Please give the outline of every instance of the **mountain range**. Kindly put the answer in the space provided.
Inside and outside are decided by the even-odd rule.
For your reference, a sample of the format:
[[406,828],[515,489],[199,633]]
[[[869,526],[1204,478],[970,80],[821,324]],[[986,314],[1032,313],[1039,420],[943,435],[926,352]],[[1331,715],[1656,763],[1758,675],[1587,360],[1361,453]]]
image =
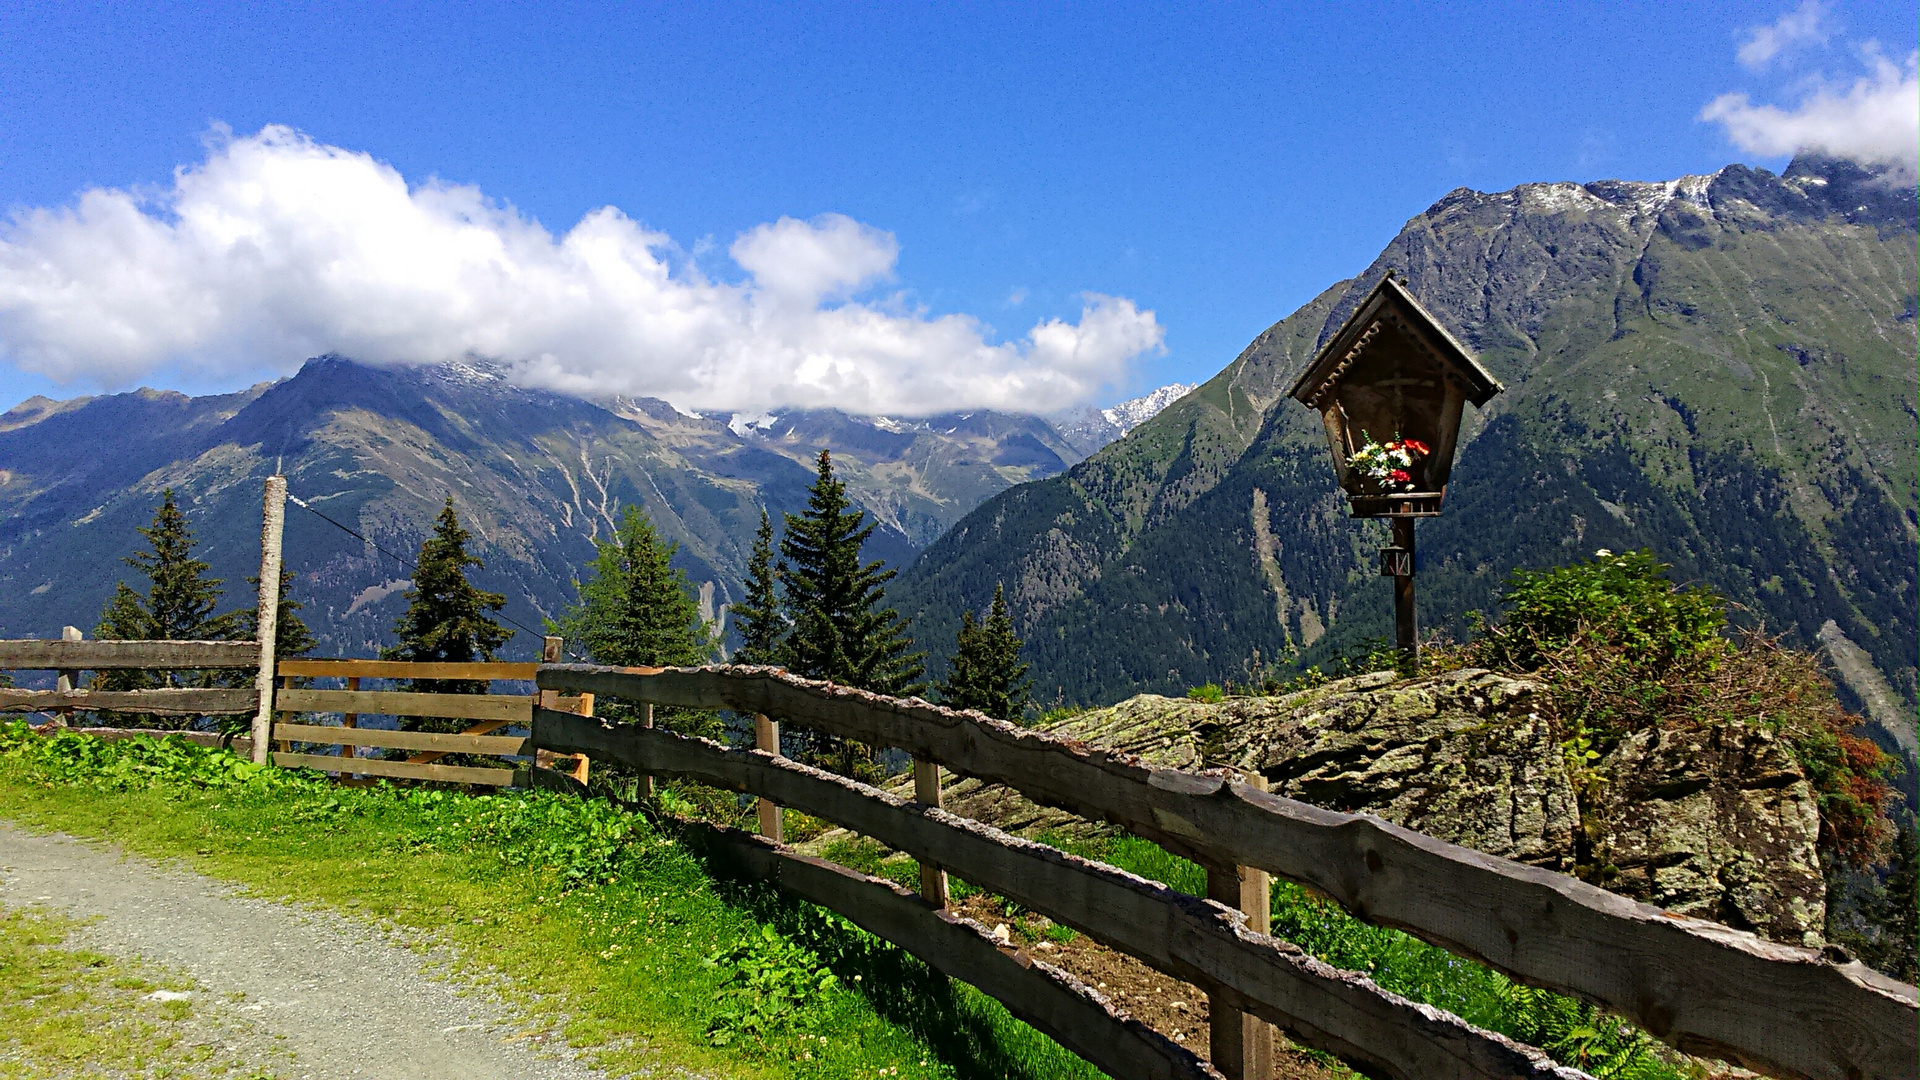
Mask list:
[[1047,418],[983,411],[901,420],[813,410],[752,417],[697,417],[653,398],[589,401],[514,385],[499,368],[481,362],[379,368],[330,355],[312,360],[291,378],[230,394],[196,397],[150,390],[58,402],[35,397],[0,416],[0,637],[55,637],[65,623],[91,630],[114,583],[133,573],[120,559],[135,549],[163,489],[173,487],[232,605],[247,603],[245,577],[257,571],[261,479],[282,469],[297,503],[289,507],[284,554],[322,653],[364,655],[387,643],[421,538],[443,499],[452,494],[485,565],[475,578],[508,598],[505,615],[527,630],[508,651],[533,655],[541,622],[575,598],[570,578],[628,505],[641,505],[670,540],[708,615],[719,618],[736,595],[762,507],[778,516],[803,508],[819,448],[831,448],[855,498],[879,523],[868,552],[900,567],[979,502],[1017,483],[1057,474],[1164,404],[1165,392],[1119,406],[1104,428],[1064,432]]
[[1916,199],[1912,181],[1805,154],[1779,175],[1740,165],[1668,182],[1529,183],[1498,194],[1457,189],[1411,219],[1371,264],[1270,327],[1218,375],[1082,463],[991,497],[924,552],[892,594],[926,641],[945,641],[964,609],[981,609],[1004,583],[1043,702],[1094,704],[1317,663],[1391,636],[1391,600],[1373,555],[1387,540],[1385,524],[1348,519],[1317,414],[1284,396],[1287,387],[1381,277],[1391,271],[1508,389],[1465,420],[1444,516],[1419,523],[1418,587],[1423,625],[1458,638],[1469,632],[1468,612],[1497,613],[1497,593],[1514,568],[1562,565],[1602,549],[1653,548],[1680,581],[1710,583],[1734,602],[1736,620],[1830,649],[1852,705],[1869,710],[1912,757],[1916,648]]

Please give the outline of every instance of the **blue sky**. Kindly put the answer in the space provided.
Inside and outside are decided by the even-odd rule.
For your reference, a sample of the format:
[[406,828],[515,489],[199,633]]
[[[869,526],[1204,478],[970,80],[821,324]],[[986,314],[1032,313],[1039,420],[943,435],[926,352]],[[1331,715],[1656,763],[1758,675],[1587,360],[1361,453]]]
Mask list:
[[[1163,5],[255,5],[212,8],[14,4],[0,16],[0,202],[0,404],[145,384],[206,392],[290,372],[307,349],[337,348],[399,363],[466,348],[520,363],[528,379],[566,388],[653,391],[695,408],[743,410],[837,399],[878,412],[1120,396],[1217,372],[1259,331],[1369,261],[1407,219],[1456,186],[1495,191],[1533,180],[1669,179],[1739,161],[1780,169],[1786,151],[1700,116],[1717,97],[1740,92],[1788,117],[1818,93],[1840,102],[1871,78],[1910,95],[1917,12],[1906,4]],[[205,237],[177,251],[179,219],[238,200],[276,174],[318,200],[365,180],[368,200],[314,212],[253,277],[229,267],[204,284]],[[377,248],[382,235],[456,247],[475,218],[522,255],[504,284],[416,296],[414,308],[381,306],[412,285]],[[358,242],[365,280],[313,282],[343,213],[377,235]],[[598,242],[660,280],[633,295],[579,269]],[[377,166],[392,180],[470,195],[410,209],[375,189]],[[409,253],[407,274],[465,279],[465,268]],[[562,239],[607,205],[621,213],[580,232],[570,256]],[[144,284],[128,293],[116,268],[144,258]],[[81,207],[86,189],[124,193],[114,206]],[[148,232],[115,232],[114,215],[138,212]],[[203,176],[198,195],[174,189],[180,168]],[[607,329],[624,309],[654,313]]]

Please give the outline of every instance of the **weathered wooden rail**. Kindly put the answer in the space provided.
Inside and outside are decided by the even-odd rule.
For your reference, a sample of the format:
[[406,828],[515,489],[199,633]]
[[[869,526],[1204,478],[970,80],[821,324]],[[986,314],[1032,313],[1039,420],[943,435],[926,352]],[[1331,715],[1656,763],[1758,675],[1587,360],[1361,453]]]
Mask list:
[[253,670],[259,664],[260,650],[256,642],[82,640],[77,630],[68,627],[68,637],[60,640],[0,640],[0,670],[52,670],[60,673],[56,690],[0,689],[0,711],[31,712],[122,712],[177,716],[248,714],[256,711],[260,695],[252,688],[167,687],[124,691],[100,691],[77,688],[78,672],[89,670]]
[[[539,670],[538,686],[660,704],[760,714],[911,752],[959,773],[1012,787],[1038,802],[1119,825],[1207,864],[1254,866],[1317,889],[1366,921],[1396,927],[1532,984],[1579,997],[1619,1013],[1684,1051],[1717,1055],[1785,1078],[1914,1077],[1916,1069],[1916,992],[1857,963],[1829,963],[1818,951],[1773,943],[1708,922],[1676,916],[1566,877],[1434,840],[1367,815],[1337,814],[1266,793],[1229,775],[1163,769],[979,716],[804,680],[765,668],[619,669],[552,664]],[[1227,907],[1177,895],[1130,877],[758,751],[731,750],[679,736],[540,710],[534,718],[534,745],[612,759],[644,771],[686,776],[816,814],[960,874],[1172,974],[1212,988],[1218,1000],[1285,1026],[1300,1041],[1403,1077],[1554,1075],[1543,1058],[1440,1012],[1392,997],[1358,976],[1333,971],[1244,926]]]
[[[282,687],[275,691],[273,708],[276,713],[339,713],[343,720],[339,726],[276,721],[272,736],[282,747],[271,754],[274,764],[332,772],[343,778],[358,776],[435,781],[499,787],[529,784],[539,765],[538,753],[527,737],[494,734],[504,727],[530,727],[536,704],[590,716],[594,708],[592,694],[564,698],[552,691],[523,694],[465,694],[361,690],[361,679],[523,682],[532,680],[539,664],[522,662],[480,662],[446,663],[338,659],[281,661],[277,669],[283,680],[296,677],[342,679],[348,687],[340,691]],[[369,714],[471,720],[475,724],[458,733],[412,732],[358,727],[358,717]],[[527,757],[528,766],[446,765],[439,760],[454,753],[494,757]],[[360,747],[413,751],[405,760],[358,756]],[[585,784],[590,766],[586,756],[576,756],[571,778]],[[544,641],[543,656],[555,660],[561,655],[561,639],[550,637]],[[338,747],[334,753],[295,752],[292,743]]]

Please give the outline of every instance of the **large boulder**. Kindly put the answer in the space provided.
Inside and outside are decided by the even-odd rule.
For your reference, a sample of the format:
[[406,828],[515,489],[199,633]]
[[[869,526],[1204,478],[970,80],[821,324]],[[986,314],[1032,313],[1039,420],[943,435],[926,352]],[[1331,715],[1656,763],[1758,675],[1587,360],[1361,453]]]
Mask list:
[[[1690,731],[1643,732],[1627,737],[1597,760],[1569,768],[1568,751],[1538,710],[1539,684],[1479,669],[1411,679],[1378,672],[1286,696],[1202,702],[1146,694],[1049,725],[1050,732],[1180,769],[1225,766],[1265,776],[1272,791],[1329,809],[1371,813],[1423,833],[1494,855],[1581,876],[1639,900],[1794,943],[1818,944],[1824,919],[1824,884],[1815,847],[1819,828],[1817,803],[1789,748],[1765,730],[1736,722]],[[1031,802],[1003,788],[964,779],[948,788],[948,808],[1026,834],[1092,832],[1096,826]]]

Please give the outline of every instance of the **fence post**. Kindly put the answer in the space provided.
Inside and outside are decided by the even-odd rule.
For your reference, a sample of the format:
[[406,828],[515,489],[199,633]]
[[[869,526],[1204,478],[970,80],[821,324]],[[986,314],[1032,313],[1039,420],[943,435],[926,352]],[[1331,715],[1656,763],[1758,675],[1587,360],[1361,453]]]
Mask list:
[[[1268,1080],[1273,1071],[1273,1030],[1270,1024],[1225,1003],[1209,989],[1210,1057],[1215,1068],[1228,1080]],[[1264,934],[1270,931],[1270,888],[1268,872],[1247,866],[1210,866],[1206,868],[1208,898],[1246,913],[1247,929]],[[1267,778],[1254,772],[1243,777],[1246,785],[1266,791]]]
[[[340,751],[342,757],[348,759],[358,758],[358,748],[351,744],[343,744]],[[343,718],[343,726],[350,729],[357,727],[357,713],[344,713]],[[346,689],[351,692],[360,690],[361,679],[357,676],[351,676],[346,679]],[[351,780],[353,774],[351,765],[344,765],[337,778],[343,781]]]
[[[763,798],[757,802],[758,831],[761,836],[778,843],[783,841],[783,813],[780,807]],[[757,749],[779,755],[781,751],[779,724],[764,714],[756,714],[754,719],[755,743]]]
[[[560,663],[563,654],[564,638],[559,636],[543,636],[541,664]],[[559,691],[555,690],[536,691],[535,701],[536,707],[554,710],[559,710]],[[540,751],[536,748],[529,746],[530,768],[540,768]],[[532,726],[529,725],[529,743],[532,738]]]
[[[943,808],[943,797],[939,765],[935,762],[916,758],[913,763],[916,800],[931,807]],[[948,906],[948,885],[946,871],[935,863],[920,862],[921,897],[934,908],[945,910]]]
[[263,510],[262,545],[256,626],[260,655],[256,684],[260,701],[252,725],[252,761],[263,765],[268,762],[273,715],[276,634],[287,484],[285,477],[277,474],[266,478]]
[[[63,693],[71,692],[77,688],[80,672],[76,670],[62,670],[57,673],[57,690]],[[84,634],[77,627],[65,626],[62,631],[62,641],[83,641]],[[60,710],[54,714],[55,723],[62,727],[70,726],[70,720],[73,710],[70,706]]]
[[[652,800],[656,794],[654,777],[650,774],[643,774],[639,779],[637,786],[637,797],[643,800]],[[654,705],[650,703],[643,704],[641,725],[645,728],[652,728],[654,724]]]

